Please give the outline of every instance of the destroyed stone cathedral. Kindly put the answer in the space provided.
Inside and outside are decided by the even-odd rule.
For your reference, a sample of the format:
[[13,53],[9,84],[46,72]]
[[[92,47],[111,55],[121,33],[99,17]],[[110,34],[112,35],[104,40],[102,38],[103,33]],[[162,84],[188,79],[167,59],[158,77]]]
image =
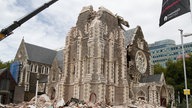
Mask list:
[[58,51],[52,50],[26,43],[23,39],[16,55],[15,61],[19,61],[22,65],[22,70],[20,71],[18,85],[24,87],[24,100],[34,97],[35,90],[34,92],[36,77],[40,75],[40,80],[45,78],[48,79],[39,84],[39,91],[46,93],[53,99],[59,99],[63,98],[66,102],[72,97],[80,100],[96,102],[104,102],[113,105],[126,105],[139,100],[142,100],[148,103],[161,106],[166,106],[170,101],[174,103],[174,87],[167,85],[163,74],[153,74],[153,68],[150,62],[150,55],[148,45],[144,38],[142,30],[140,26],[132,29],[125,30],[124,27],[130,25],[122,17],[115,15],[111,12],[103,7],[99,7],[98,11],[94,11],[92,6],[87,6],[82,9],[80,13],[75,27],[72,27],[67,36],[64,49]]

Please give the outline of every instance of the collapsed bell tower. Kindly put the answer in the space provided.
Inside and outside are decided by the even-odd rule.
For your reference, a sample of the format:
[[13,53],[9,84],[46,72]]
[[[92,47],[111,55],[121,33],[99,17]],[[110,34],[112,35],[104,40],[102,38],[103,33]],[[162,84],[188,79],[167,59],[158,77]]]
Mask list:
[[129,93],[128,83],[127,78],[127,69],[126,48],[124,42],[124,31],[122,27],[119,23],[124,20],[120,17],[115,15],[108,10],[101,6],[98,11],[94,11],[92,6],[88,6],[83,8],[80,13],[77,21],[76,26],[71,29],[66,39],[66,45],[64,51],[64,72],[61,89],[61,94],[64,98],[66,102],[68,100],[72,97],[78,98],[78,99],[87,101],[92,100],[109,103],[115,105],[120,105],[128,103]]

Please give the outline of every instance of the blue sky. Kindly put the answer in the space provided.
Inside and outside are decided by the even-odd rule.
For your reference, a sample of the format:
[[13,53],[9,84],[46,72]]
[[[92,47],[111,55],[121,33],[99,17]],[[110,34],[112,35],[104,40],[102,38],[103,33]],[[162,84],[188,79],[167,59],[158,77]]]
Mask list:
[[[180,44],[180,34],[178,29],[183,29],[185,33],[192,33],[192,15],[189,13],[183,15],[168,22],[161,27],[159,27],[159,16],[160,16],[162,0],[147,0],[143,1],[139,0],[104,0],[60,0],[54,4],[31,19],[15,30],[13,34],[1,41],[0,42],[0,60],[5,62],[14,59],[17,50],[23,37],[27,43],[34,44],[40,46],[52,49],[58,49],[65,46],[65,38],[71,27],[76,25],[77,18],[83,6],[93,5],[94,10],[98,10],[98,7],[103,6],[108,9],[113,13],[121,16],[130,23],[130,28],[125,28],[128,29],[135,28],[138,24],[142,28],[145,38],[148,43],[152,43],[159,40],[167,39],[171,39],[175,40],[177,44]],[[13,21],[17,20],[26,15],[40,6],[49,1],[50,0],[0,0],[0,5],[1,3],[0,10],[0,29],[4,28],[13,23]],[[192,37],[184,38],[184,42],[192,42]]]

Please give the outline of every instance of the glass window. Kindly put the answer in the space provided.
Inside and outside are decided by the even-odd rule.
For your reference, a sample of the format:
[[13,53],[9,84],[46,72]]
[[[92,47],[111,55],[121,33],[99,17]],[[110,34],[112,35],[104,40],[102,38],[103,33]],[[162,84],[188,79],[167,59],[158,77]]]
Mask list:
[[38,73],[41,73],[41,66],[38,66]]
[[39,66],[35,65],[35,73],[39,72],[38,71],[38,67]]
[[33,70],[33,66],[34,68],[33,64],[30,65],[31,69],[31,73]]
[[49,67],[46,67],[45,74],[49,74]]
[[41,70],[41,74],[44,74],[45,72],[45,66],[42,66]]

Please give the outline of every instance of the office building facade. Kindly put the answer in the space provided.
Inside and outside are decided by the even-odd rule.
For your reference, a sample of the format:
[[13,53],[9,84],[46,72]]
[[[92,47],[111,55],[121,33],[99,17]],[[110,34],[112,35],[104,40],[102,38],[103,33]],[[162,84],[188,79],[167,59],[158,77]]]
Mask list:
[[[167,40],[163,40],[155,42],[151,44],[149,44],[149,47],[151,55],[151,62],[154,64],[159,64],[163,66],[164,67],[166,67],[166,62],[169,60],[176,61],[182,57],[181,54],[182,56],[182,46],[181,44],[177,45],[176,45],[174,40],[166,39]],[[188,43],[185,43],[184,46],[185,57],[188,57],[191,52],[192,54],[192,42]]]

